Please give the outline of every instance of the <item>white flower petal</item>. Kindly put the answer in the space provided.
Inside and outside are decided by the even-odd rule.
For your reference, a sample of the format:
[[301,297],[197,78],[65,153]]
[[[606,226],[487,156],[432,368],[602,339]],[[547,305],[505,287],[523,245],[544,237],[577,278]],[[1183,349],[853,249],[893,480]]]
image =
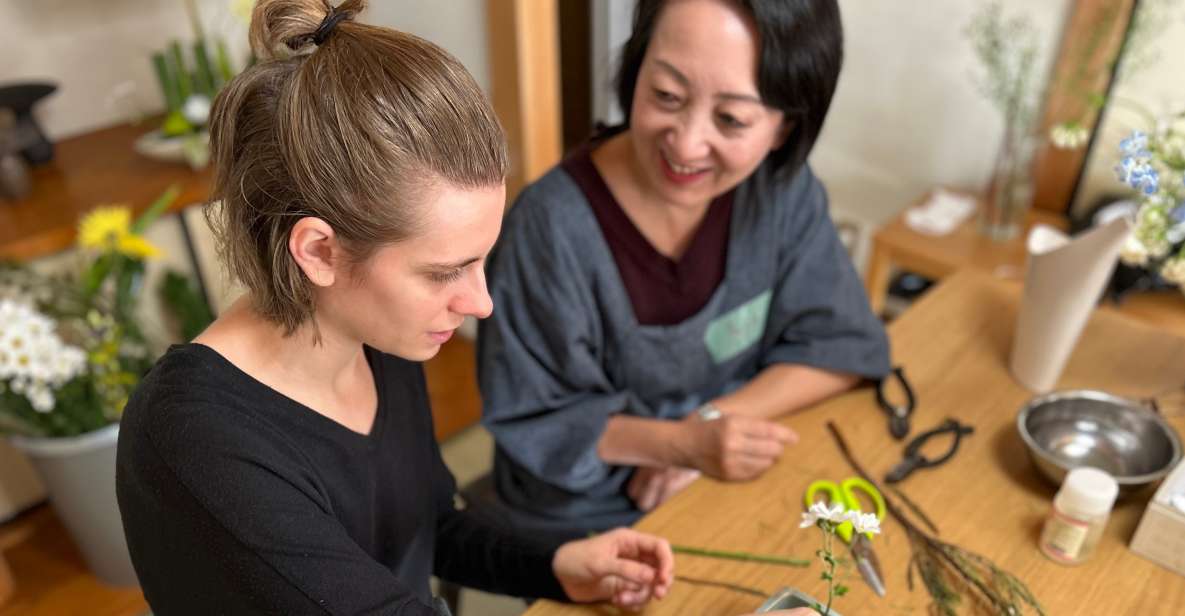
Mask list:
[[853,512],[851,519],[855,531],[859,533],[871,533],[875,534],[880,533],[880,521],[876,515],[871,513],[865,514],[857,512]]
[[842,504],[836,504],[835,506],[827,511],[826,519],[836,523],[841,523],[846,521],[847,517],[845,513],[846,509]]
[[816,501],[810,506],[809,511],[815,519],[827,519],[828,514],[829,512],[827,503],[822,501]]

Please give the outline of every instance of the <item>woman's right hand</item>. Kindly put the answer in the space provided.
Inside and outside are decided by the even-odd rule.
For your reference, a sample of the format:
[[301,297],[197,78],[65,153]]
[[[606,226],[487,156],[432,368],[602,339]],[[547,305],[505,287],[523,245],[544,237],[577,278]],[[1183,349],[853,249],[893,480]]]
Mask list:
[[687,444],[687,454],[690,464],[707,475],[726,481],[743,481],[753,479],[761,475],[780,458],[786,446],[797,442],[798,436],[793,430],[774,422],[762,419],[728,414],[714,420],[705,421],[693,413],[682,422]]

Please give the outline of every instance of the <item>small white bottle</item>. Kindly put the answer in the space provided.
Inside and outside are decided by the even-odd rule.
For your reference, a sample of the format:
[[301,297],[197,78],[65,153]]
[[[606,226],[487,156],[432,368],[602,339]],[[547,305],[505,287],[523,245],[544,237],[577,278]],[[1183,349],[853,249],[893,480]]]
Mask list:
[[1093,468],[1080,467],[1072,470],[1068,473],[1054,500],[1053,508],[1045,524],[1040,541],[1040,548],[1045,555],[1060,564],[1075,565],[1084,562],[1094,550],[1101,536],[1118,493],[1118,485],[1114,478],[1106,472]]

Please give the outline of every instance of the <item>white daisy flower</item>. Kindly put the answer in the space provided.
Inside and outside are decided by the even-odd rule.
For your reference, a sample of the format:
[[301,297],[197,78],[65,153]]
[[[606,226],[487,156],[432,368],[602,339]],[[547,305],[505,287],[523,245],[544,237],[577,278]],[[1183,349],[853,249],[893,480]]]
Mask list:
[[856,533],[871,533],[876,534],[880,533],[880,521],[875,513],[871,513],[865,514],[858,511],[848,512],[848,518],[851,522]]

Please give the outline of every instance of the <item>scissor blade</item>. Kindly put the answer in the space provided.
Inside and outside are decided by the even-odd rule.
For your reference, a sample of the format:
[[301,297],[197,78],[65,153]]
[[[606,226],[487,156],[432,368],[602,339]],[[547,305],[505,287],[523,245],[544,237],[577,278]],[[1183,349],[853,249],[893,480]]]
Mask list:
[[884,597],[886,593],[879,560],[872,548],[871,543],[865,534],[858,534],[852,539],[851,548],[858,570],[865,581],[879,597]]

